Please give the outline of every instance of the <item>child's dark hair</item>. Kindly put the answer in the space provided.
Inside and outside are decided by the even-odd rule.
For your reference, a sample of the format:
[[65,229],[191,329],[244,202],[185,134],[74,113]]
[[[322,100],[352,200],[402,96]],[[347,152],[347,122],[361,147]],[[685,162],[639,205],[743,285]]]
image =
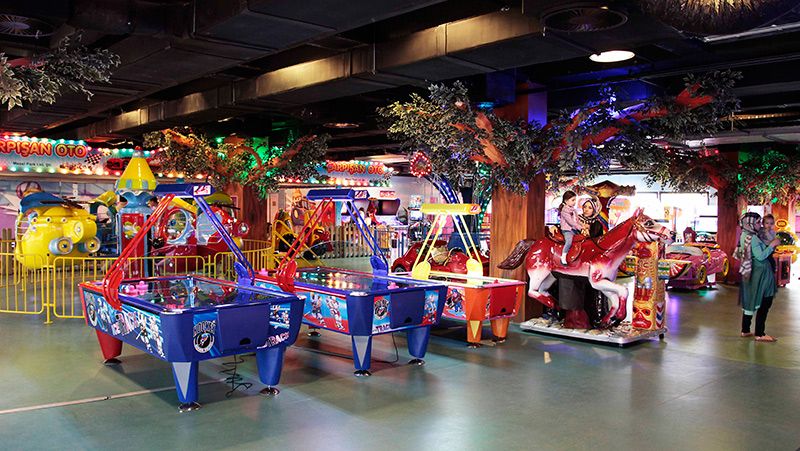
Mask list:
[[775,219],[774,216],[771,214],[766,214],[762,219],[762,221],[764,221],[768,219],[772,219],[774,223]]
[[562,197],[562,201],[558,208],[559,214],[560,214],[562,210],[566,203],[569,199],[577,197],[576,193],[570,190],[568,190],[563,193]]

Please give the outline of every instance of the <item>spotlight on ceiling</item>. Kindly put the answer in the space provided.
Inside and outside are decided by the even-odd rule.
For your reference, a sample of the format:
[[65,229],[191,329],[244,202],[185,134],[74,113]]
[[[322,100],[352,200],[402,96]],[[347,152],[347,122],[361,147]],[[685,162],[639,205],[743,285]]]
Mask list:
[[624,50],[612,50],[597,54],[593,54],[589,57],[591,61],[602,63],[611,63],[625,61],[633,58],[635,55],[633,52]]
[[358,128],[359,124],[357,123],[345,122],[327,122],[329,123],[324,123],[323,126],[327,128],[338,129],[351,129]]

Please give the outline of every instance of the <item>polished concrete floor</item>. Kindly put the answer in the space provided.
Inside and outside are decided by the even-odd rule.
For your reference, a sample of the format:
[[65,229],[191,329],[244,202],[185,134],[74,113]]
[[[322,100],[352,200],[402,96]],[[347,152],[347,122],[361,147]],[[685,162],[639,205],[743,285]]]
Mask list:
[[432,340],[424,367],[406,366],[405,338],[398,334],[399,362],[388,364],[396,358],[391,335],[376,339],[372,378],[353,378],[351,360],[321,353],[350,354],[347,338],[330,332],[317,339],[304,336],[287,353],[279,397],[271,398],[259,395],[254,358],[246,356],[238,371],[255,386],[226,397],[229,387],[221,382],[222,361],[202,362],[201,411],[179,414],[169,365],[127,346],[121,367],[103,367],[93,331],[78,320],[60,320],[46,327],[38,317],[0,315],[0,449],[194,449],[390,450],[617,449],[648,450],[793,450],[800,447],[800,281],[795,281],[778,295],[768,322],[768,332],[780,338],[777,344],[758,343],[738,337],[739,315],[734,288],[670,294],[668,309],[669,334],[663,342],[655,340],[622,349],[528,334],[515,329],[506,344],[473,350],[464,347],[464,328],[441,329]]

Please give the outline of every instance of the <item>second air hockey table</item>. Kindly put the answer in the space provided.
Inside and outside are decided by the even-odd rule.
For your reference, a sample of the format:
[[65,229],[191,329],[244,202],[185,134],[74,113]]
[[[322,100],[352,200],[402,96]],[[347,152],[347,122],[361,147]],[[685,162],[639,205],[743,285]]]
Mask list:
[[[372,338],[375,335],[403,331],[407,333],[408,351],[415,358],[410,363],[421,365],[427,349],[431,326],[438,323],[445,305],[447,290],[444,284],[388,275],[388,263],[353,202],[355,195],[354,190],[325,189],[308,191],[308,200],[318,201],[316,208],[286,255],[277,271],[261,272],[255,276],[255,286],[292,292],[305,299],[302,321],[309,326],[350,335],[356,376],[370,376]],[[371,250],[372,273],[324,267],[298,269],[294,257],[319,220],[322,213],[334,202],[342,202]]]

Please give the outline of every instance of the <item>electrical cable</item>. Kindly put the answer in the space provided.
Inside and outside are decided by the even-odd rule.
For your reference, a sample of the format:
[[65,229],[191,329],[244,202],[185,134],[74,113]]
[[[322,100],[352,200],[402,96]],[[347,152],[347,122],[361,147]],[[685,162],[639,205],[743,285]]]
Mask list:
[[242,375],[237,373],[237,368],[239,363],[243,363],[245,360],[238,355],[233,355],[233,361],[225,362],[222,365],[229,368],[219,372],[229,376],[223,381],[227,384],[230,384],[231,389],[225,394],[226,398],[230,397],[234,392],[243,387],[243,390],[247,390],[252,387],[253,383],[245,382]]

